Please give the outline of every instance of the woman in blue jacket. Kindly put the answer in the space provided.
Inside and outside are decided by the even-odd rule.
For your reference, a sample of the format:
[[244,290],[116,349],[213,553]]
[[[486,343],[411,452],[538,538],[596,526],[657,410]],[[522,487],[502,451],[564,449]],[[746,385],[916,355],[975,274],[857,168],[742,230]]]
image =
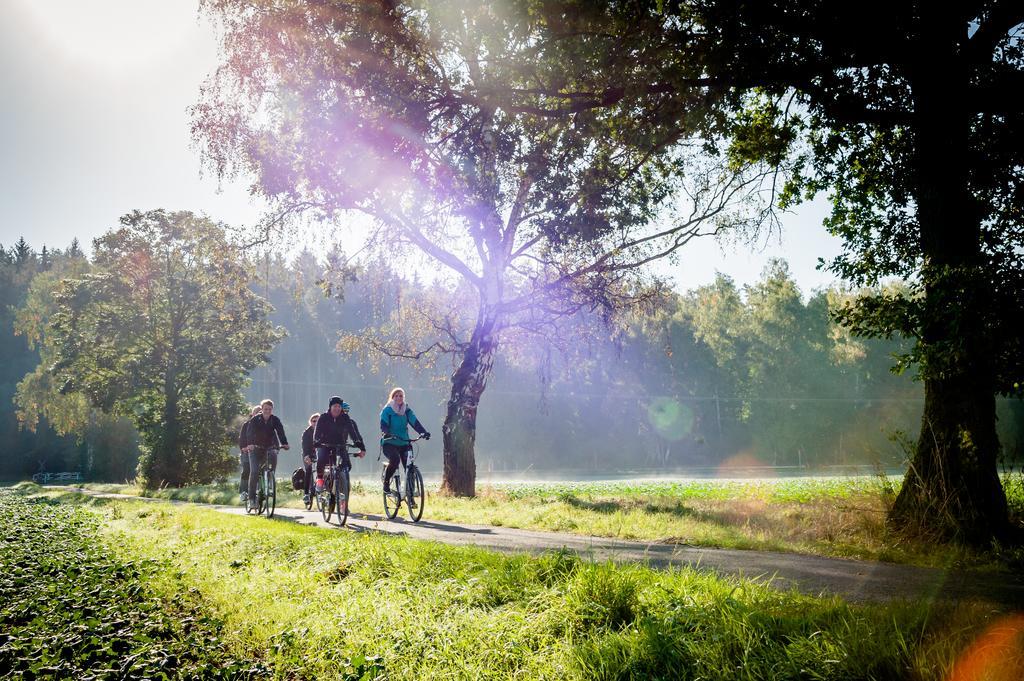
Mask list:
[[381,411],[380,418],[380,426],[382,434],[381,444],[383,452],[388,461],[383,480],[384,480],[385,492],[401,460],[404,469],[407,464],[408,453],[411,449],[408,427],[412,426],[423,438],[429,440],[430,434],[419,422],[410,406],[405,401],[404,390],[397,387],[392,389],[388,402]]

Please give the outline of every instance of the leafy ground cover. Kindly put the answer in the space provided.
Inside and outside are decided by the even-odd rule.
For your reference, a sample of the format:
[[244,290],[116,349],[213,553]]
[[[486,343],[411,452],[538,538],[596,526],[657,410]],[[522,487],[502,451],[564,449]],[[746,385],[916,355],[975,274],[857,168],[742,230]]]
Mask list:
[[[873,476],[784,478],[769,480],[703,480],[577,483],[519,483],[484,485],[473,500],[430,495],[426,515],[435,520],[579,533],[591,535],[728,548],[781,551],[869,559],[934,566],[962,563],[991,565],[994,569],[1021,564],[1019,552],[982,553],[910,540],[888,532],[884,519],[899,482]],[[124,494],[146,494],[160,498],[224,504],[237,504],[236,488],[231,484],[145,491],[131,485],[89,485],[91,489]],[[380,514],[382,504],[376,490],[360,483],[353,487],[352,511]],[[1006,478],[1007,492],[1018,517],[1024,517],[1024,487],[1019,476]],[[300,507],[300,495],[279,485],[279,505]]]
[[[220,513],[197,507],[63,495],[64,502],[89,504],[102,515],[101,534],[124,562],[162,566],[144,577],[149,588],[169,599],[185,590],[222,626],[220,638],[230,656],[260,660],[278,676],[302,678],[381,679],[555,678],[560,679],[946,679],[986,628],[1004,626],[999,605],[980,603],[952,605],[928,602],[851,606],[838,599],[816,599],[736,579],[721,579],[687,569],[669,571],[591,563],[571,555],[513,556],[371,533],[344,532]],[[988,648],[985,671],[991,681],[1017,679],[1024,666],[1024,649],[1019,634]]]
[[160,599],[147,585],[163,567],[152,560],[131,560],[116,556],[99,539],[100,520],[95,514],[67,505],[56,505],[46,498],[29,498],[11,489],[0,489],[0,666],[6,679],[190,678],[232,679],[258,677],[267,670],[263,666],[228,656],[218,638],[220,625],[197,609],[186,605],[188,598]]

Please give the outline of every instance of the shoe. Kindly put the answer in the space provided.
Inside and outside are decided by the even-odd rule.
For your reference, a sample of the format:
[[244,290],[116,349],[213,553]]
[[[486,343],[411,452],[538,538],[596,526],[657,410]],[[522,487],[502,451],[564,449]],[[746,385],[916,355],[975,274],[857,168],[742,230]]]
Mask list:
[[316,480],[315,489],[318,494],[322,492],[324,488],[324,481],[321,477]]
[[303,503],[308,506],[310,503],[310,495],[306,493],[303,497]]

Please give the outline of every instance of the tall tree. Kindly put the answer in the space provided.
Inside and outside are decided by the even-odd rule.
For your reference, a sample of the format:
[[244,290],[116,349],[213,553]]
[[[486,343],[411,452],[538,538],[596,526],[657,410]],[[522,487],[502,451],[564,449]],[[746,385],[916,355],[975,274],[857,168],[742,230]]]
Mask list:
[[[722,108],[718,133],[731,135],[733,161],[761,160],[777,164],[789,175],[779,197],[784,206],[826,191],[834,204],[827,228],[844,239],[846,251],[830,264],[832,270],[858,285],[874,286],[893,275],[913,282],[913,296],[878,296],[861,299],[840,314],[843,320],[864,336],[901,334],[918,339],[905,364],[916,364],[925,387],[925,407],[919,439],[890,519],[895,526],[983,543],[1008,531],[1007,502],[995,467],[999,449],[995,426],[995,394],[1021,393],[1021,337],[1015,325],[1024,307],[1024,193],[1024,108],[1018,95],[1024,85],[1024,5],[1015,0],[985,0],[947,4],[914,0],[838,4],[811,0],[683,0],[613,4],[601,33],[577,22],[572,28],[592,36],[612,34],[633,47],[634,75],[622,85],[579,103],[601,111],[629,92],[667,93],[690,102],[699,92]],[[571,90],[556,86],[544,92],[551,102],[574,102]],[[558,3],[569,18],[579,3]]]
[[[255,190],[275,201],[282,216],[305,210],[331,217],[348,210],[362,211],[378,223],[377,245],[392,258],[411,248],[454,277],[472,295],[466,324],[453,314],[431,315],[430,324],[438,334],[424,346],[376,345],[397,355],[419,358],[436,351],[452,354],[454,369],[444,425],[444,489],[456,495],[474,495],[476,422],[479,404],[505,333],[548,334],[553,320],[585,308],[611,311],[630,302],[640,266],[671,254],[697,235],[716,233],[743,221],[752,191],[762,187],[760,174],[705,161],[711,144],[694,138],[710,124],[702,93],[688,99],[640,90],[617,92],[632,64],[632,48],[615,39],[575,36],[562,30],[566,16],[546,12],[547,3],[526,0],[498,3],[452,2],[306,3],[289,0],[204,0],[202,6],[223,27],[224,62],[194,108],[194,130],[218,173],[241,172],[256,175]],[[567,102],[550,100],[550,89],[568,92]],[[605,104],[602,112],[590,106],[595,96]]]
[[[891,513],[892,523],[980,543],[1007,532],[1007,506],[996,468],[999,447],[995,427],[995,394],[1015,391],[1014,383],[1021,374],[1020,335],[1012,321],[1022,312],[1021,285],[1024,281],[1024,217],[1020,211],[1024,173],[1024,110],[1017,95],[1024,83],[1023,5],[1008,0],[944,5],[926,2],[890,2],[837,8],[817,2],[707,3],[697,11],[709,39],[721,39],[724,47],[708,65],[716,77],[750,81],[764,88],[758,105],[741,120],[740,137],[755,142],[743,148],[755,158],[779,151],[756,140],[789,141],[795,163],[788,199],[828,190],[834,203],[828,227],[845,240],[845,253],[832,263],[832,270],[860,285],[877,285],[883,277],[899,276],[915,282],[912,296],[862,298],[840,316],[863,335],[901,334],[919,339],[908,360],[917,364],[925,386],[925,407],[919,439],[903,486]],[[775,101],[794,96],[801,114],[790,116]]]
[[46,331],[53,356],[51,370],[54,382],[63,393],[80,393],[101,410],[130,418],[141,435],[144,451],[139,467],[140,476],[148,486],[207,482],[233,468],[235,459],[227,452],[233,434],[227,426],[242,409],[241,390],[252,367],[264,361],[281,334],[265,320],[269,306],[248,288],[253,275],[238,249],[227,242],[222,227],[191,212],[137,211],[123,217],[119,227],[94,241],[94,271],[62,282],[55,295],[56,308]]
[[19,268],[24,267],[35,261],[36,255],[22,235],[12,248],[11,252],[14,262]]

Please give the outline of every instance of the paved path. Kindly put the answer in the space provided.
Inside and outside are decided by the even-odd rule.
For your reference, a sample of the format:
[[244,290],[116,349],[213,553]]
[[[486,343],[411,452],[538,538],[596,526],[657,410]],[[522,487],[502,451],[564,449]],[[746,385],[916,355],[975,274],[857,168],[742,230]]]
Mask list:
[[[569,550],[589,559],[625,563],[644,563],[652,567],[687,566],[720,574],[766,581],[781,589],[795,588],[812,595],[837,595],[854,602],[882,601],[897,598],[955,600],[965,598],[982,598],[1024,609],[1024,575],[990,574],[966,570],[925,568],[880,562],[832,558],[786,553],[708,548],[482,525],[470,525],[424,519],[414,524],[400,515],[394,522],[377,515],[353,514],[344,528],[338,528],[335,516],[329,526],[316,510],[279,508],[274,515],[277,520],[357,532],[374,531],[455,545],[470,545],[498,551],[540,553],[547,551]],[[244,510],[237,506],[197,504],[228,513],[244,515]],[[70,489],[94,496],[167,501],[100,493],[78,488]],[[253,522],[264,521],[254,517]]]

